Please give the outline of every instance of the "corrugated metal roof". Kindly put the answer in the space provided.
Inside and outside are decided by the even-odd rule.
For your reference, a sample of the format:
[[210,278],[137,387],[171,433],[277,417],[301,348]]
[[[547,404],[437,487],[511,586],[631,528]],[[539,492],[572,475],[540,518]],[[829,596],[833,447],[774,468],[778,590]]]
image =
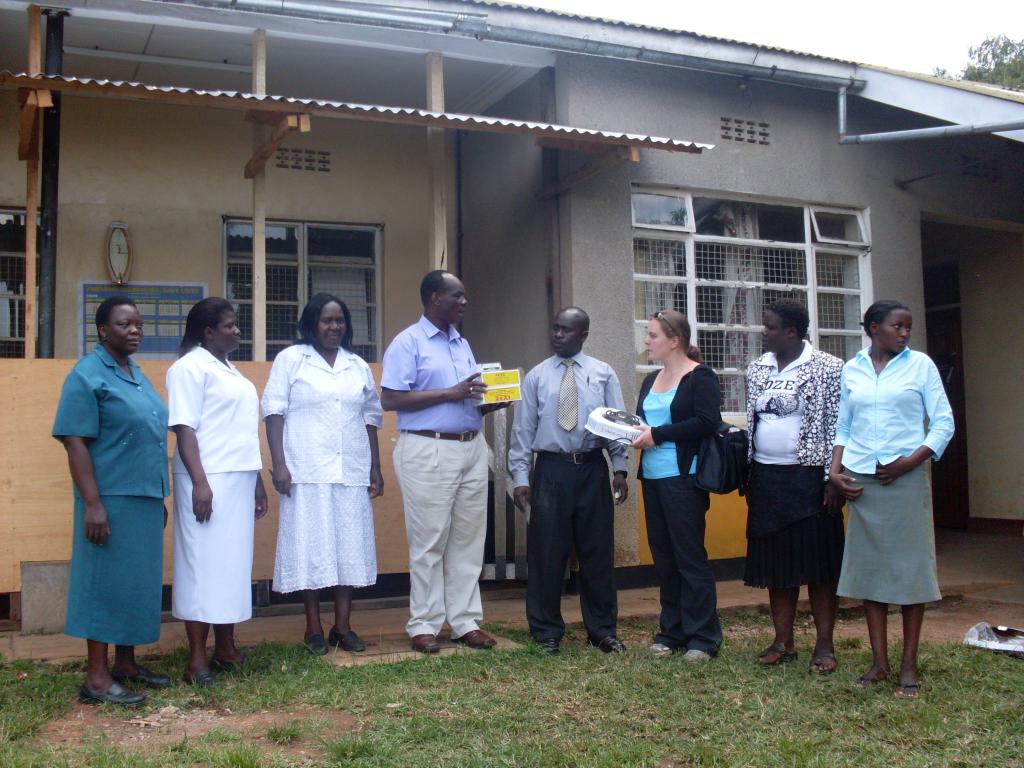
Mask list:
[[366,121],[493,132],[525,134],[595,144],[639,147],[679,152],[699,153],[715,145],[690,141],[623,132],[600,130],[478,115],[438,112],[413,108],[267,95],[263,96],[235,91],[207,90],[173,86],[161,86],[132,82],[62,76],[32,75],[2,71],[0,75],[0,86],[14,87],[47,88],[65,92],[193,106],[279,112],[283,114],[306,114],[322,117],[339,117]]
[[1004,87],[986,83],[924,74],[872,65],[861,65],[861,69],[874,70],[924,82],[928,82],[943,86],[971,92],[981,95],[1024,104],[1024,90]]
[[610,25],[675,35],[687,35],[697,39],[720,43],[743,46],[761,50],[848,65],[856,65],[857,62],[789,49],[733,39],[702,34],[682,29],[655,26],[641,23],[598,17],[502,0],[456,0],[460,3],[470,5],[518,10],[543,14],[563,18]]

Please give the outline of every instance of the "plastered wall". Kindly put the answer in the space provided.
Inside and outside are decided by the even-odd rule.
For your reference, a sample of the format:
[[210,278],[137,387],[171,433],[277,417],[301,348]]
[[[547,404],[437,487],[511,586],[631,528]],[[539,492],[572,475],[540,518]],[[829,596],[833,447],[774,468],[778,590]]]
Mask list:
[[[1024,223],[1024,197],[1019,192],[1024,173],[1024,154],[1019,146],[995,137],[976,137],[955,141],[839,146],[837,139],[834,95],[752,81],[741,88],[738,79],[595,58],[560,55],[555,83],[559,123],[644,133],[716,144],[716,148],[699,156],[644,150],[639,164],[620,164],[577,186],[560,200],[561,246],[574,302],[594,308],[589,352],[614,364],[621,377],[627,403],[635,403],[632,314],[633,310],[630,194],[633,183],[673,185],[688,188],[866,209],[870,223],[872,282],[869,291],[876,298],[895,296],[920,309],[915,331],[920,349],[925,341],[920,224],[922,212]],[[714,498],[709,516],[708,547],[720,557],[743,555],[745,506],[731,498]],[[893,130],[916,125],[906,114],[855,99],[851,100],[851,132]],[[766,122],[772,127],[769,146],[738,144],[720,139],[719,130],[722,115]],[[642,521],[632,509],[618,514],[618,560],[644,561]],[[965,157],[980,157],[999,169],[992,179],[960,174]],[[973,397],[986,403],[1001,385],[977,380]],[[1021,279],[1024,264],[1003,254],[1000,268]],[[894,181],[943,171],[938,175],[901,189]],[[979,281],[1001,281],[994,264]],[[578,161],[564,157],[563,174]],[[1013,397],[997,399],[1002,408],[1016,401]],[[631,542],[630,531],[639,531],[639,538]],[[980,415],[978,429],[987,421]]]
[[[133,282],[162,281],[204,282],[213,296],[224,291],[223,216],[252,217],[252,185],[242,174],[252,150],[252,127],[239,112],[146,104],[65,96],[63,109],[59,201],[57,308],[55,348],[57,357],[77,357],[79,282],[105,278],[105,241],[112,221],[128,222],[134,250]],[[307,135],[291,134],[284,146],[330,150],[331,173],[300,172],[267,166],[267,218],[383,225],[383,342],[419,316],[418,284],[429,265],[427,249],[430,196],[425,130],[321,118]],[[16,94],[6,91],[0,94],[0,206],[24,207],[25,164],[16,160],[17,125]]]

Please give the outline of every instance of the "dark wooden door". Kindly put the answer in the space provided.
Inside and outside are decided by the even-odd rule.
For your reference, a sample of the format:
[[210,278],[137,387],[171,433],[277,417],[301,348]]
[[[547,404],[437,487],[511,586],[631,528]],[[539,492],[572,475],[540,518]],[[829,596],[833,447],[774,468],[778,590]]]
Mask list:
[[967,459],[967,438],[961,324],[961,309],[954,307],[927,311],[927,350],[939,369],[954,415],[955,433],[941,460],[932,465],[932,491],[934,520],[936,526],[961,529],[967,529],[969,514],[968,470]]

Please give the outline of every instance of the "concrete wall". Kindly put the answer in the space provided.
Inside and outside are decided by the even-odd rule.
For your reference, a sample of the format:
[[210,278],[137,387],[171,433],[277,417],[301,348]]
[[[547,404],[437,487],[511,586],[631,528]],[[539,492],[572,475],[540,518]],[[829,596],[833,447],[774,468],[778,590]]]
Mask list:
[[[471,303],[465,329],[478,360],[499,360],[506,366],[530,368],[550,353],[548,342],[549,315],[548,286],[551,279],[549,272],[554,242],[547,222],[556,203],[536,199],[543,182],[542,151],[529,136],[464,133],[462,140],[462,270]],[[533,120],[544,119],[545,79],[543,74],[530,80],[488,111],[495,116]]]
[[[243,178],[243,168],[252,151],[252,129],[239,112],[65,97],[62,120],[56,336],[56,357],[77,357],[79,284],[82,280],[105,280],[105,246],[111,220],[128,222],[135,255],[132,282],[163,281],[204,282],[213,296],[224,292],[223,215],[251,217],[251,183]],[[331,150],[330,174],[267,168],[267,218],[383,225],[383,336],[385,342],[419,315],[418,284],[428,265],[427,244],[430,194],[424,130],[337,120],[314,120],[311,134],[289,136],[284,146]],[[24,207],[24,164],[16,160],[17,124],[16,94],[0,92],[0,135],[5,151],[0,154],[0,206]]]
[[[920,226],[922,212],[1024,223],[1024,200],[1019,192],[1024,173],[1024,153],[1010,141],[988,137],[928,142],[840,146],[836,137],[835,98],[828,94],[757,82],[746,83],[743,89],[734,78],[594,58],[560,55],[556,83],[559,122],[580,126],[645,133],[717,144],[715,149],[699,156],[645,150],[639,165],[623,164],[590,179],[561,197],[562,257],[571,263],[571,299],[595,309],[589,351],[613,364],[621,376],[627,403],[635,401],[630,193],[635,182],[867,209],[872,234],[872,289],[876,298],[893,295],[920,309],[915,336],[918,349],[925,346]],[[851,131],[894,130],[915,124],[900,112],[854,99],[850,107]],[[770,123],[770,146],[736,144],[718,137],[722,115]],[[742,539],[742,522],[723,518],[744,514],[738,505],[716,498],[708,526],[723,525],[722,536],[739,538],[724,550],[735,555]],[[630,526],[633,510],[618,515],[619,560],[643,557],[642,543],[628,541]],[[995,179],[966,177],[957,172],[966,157],[980,156],[998,170]],[[942,175],[900,189],[893,181],[944,171]],[[975,398],[987,398],[992,384],[978,381]],[[1024,265],[1004,263],[1020,276]],[[562,173],[571,169],[571,160],[563,161]]]

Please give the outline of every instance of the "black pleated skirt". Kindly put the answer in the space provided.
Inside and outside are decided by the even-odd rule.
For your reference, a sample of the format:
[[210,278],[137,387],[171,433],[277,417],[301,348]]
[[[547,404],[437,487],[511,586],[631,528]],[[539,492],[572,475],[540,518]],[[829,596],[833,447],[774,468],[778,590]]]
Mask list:
[[750,515],[760,522],[768,520],[780,521],[789,516],[801,518],[782,527],[767,526],[772,532],[759,536],[750,535],[752,529],[757,530],[759,526],[748,525],[748,543],[743,582],[748,586],[775,589],[795,588],[805,584],[834,584],[839,580],[844,550],[844,531],[842,515],[829,513],[820,509],[823,487],[820,468],[790,467],[774,467],[767,465],[755,465],[751,484],[760,487],[748,497],[751,506]]

